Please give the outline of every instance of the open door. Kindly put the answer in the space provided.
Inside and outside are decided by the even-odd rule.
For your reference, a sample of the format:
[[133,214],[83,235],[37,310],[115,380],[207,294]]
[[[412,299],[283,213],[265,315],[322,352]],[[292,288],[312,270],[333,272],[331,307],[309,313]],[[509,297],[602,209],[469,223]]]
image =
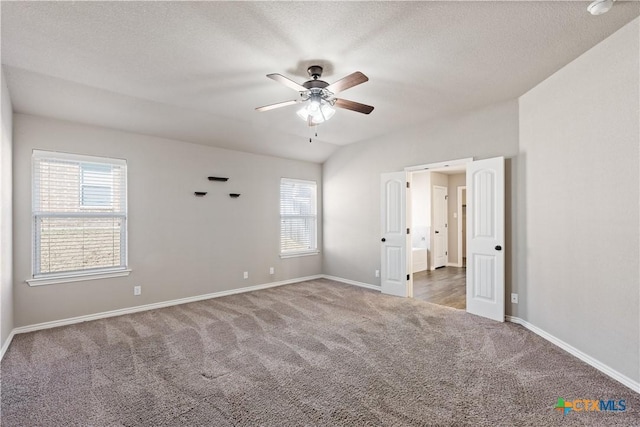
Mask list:
[[505,292],[504,279],[505,260],[504,249],[504,157],[475,161],[467,164],[466,178],[467,190],[467,271],[466,278],[467,297],[466,302],[467,312],[502,322],[504,321]]
[[410,296],[407,262],[407,242],[411,239],[407,239],[406,216],[406,198],[407,194],[406,173],[404,172],[383,173],[381,177],[381,293],[405,297]]
[[433,261],[432,270],[447,266],[448,262],[448,206],[447,201],[448,195],[448,191],[447,187],[433,185],[431,194],[432,196],[432,228],[433,232],[432,239]]

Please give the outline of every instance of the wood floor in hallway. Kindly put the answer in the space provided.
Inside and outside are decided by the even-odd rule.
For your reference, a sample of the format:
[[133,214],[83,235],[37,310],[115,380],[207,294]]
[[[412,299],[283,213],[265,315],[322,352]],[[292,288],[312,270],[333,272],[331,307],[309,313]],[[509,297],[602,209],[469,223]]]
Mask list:
[[414,273],[414,298],[441,305],[452,307],[458,309],[466,309],[466,268],[462,267],[445,267],[434,270],[430,270]]

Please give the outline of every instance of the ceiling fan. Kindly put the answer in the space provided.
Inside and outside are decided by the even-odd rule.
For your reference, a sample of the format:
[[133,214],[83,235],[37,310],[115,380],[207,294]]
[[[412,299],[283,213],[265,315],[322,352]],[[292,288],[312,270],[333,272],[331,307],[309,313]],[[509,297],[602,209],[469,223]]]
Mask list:
[[297,99],[259,107],[255,109],[261,112],[296,104],[305,104],[297,113],[310,126],[314,126],[329,120],[335,113],[334,107],[346,109],[369,115],[375,107],[348,100],[336,98],[335,94],[368,81],[368,77],[357,71],[331,84],[319,79],[324,71],[320,65],[313,65],[306,69],[311,79],[301,84],[301,85],[280,74],[268,74],[267,77],[299,92],[299,96]]

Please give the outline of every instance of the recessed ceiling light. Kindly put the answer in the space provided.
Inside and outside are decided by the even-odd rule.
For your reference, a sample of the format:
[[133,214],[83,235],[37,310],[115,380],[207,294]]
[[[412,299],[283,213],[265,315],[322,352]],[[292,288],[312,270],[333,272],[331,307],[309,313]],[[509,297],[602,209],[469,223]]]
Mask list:
[[609,11],[613,6],[614,0],[595,0],[588,6],[587,10],[590,14],[595,15],[600,15],[605,13]]

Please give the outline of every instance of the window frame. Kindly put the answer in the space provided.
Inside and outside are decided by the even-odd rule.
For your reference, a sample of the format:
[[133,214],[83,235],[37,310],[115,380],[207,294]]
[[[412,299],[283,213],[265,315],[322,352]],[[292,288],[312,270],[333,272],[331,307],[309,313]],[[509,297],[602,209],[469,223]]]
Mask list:
[[[279,207],[280,213],[279,218],[280,222],[279,239],[279,254],[281,258],[290,258],[303,256],[316,255],[320,253],[318,246],[318,186],[317,181],[281,177],[279,187]],[[296,184],[312,185],[315,199],[314,202],[314,214],[283,214],[282,210],[283,200],[283,183]],[[289,219],[293,218],[312,219],[314,224],[312,232],[312,239],[313,247],[308,249],[294,250],[283,251],[283,247],[282,243],[283,237],[283,219]]]
[[[25,281],[31,286],[36,286],[106,278],[128,276],[131,271],[128,260],[128,179],[127,162],[123,159],[91,156],[52,151],[38,150],[33,150],[32,154],[31,189],[32,193],[31,214],[32,239],[31,252],[32,256],[31,271],[31,277]],[[73,218],[118,218],[122,223],[120,230],[120,265],[116,266],[89,268],[85,269],[43,273],[39,263],[39,259],[41,248],[41,231],[38,226],[38,222],[45,218],[56,218],[54,217]],[[40,180],[36,185],[37,164],[41,159],[77,163],[79,169],[78,176],[78,204],[77,211],[62,212],[58,213],[53,211],[36,211],[41,184]],[[121,168],[122,175],[117,183],[112,182],[110,186],[110,206],[95,206],[83,205],[83,178],[84,172],[83,165],[87,164],[111,166],[113,174],[113,167]],[[121,202],[122,208],[116,212],[105,212],[114,208],[114,189],[117,184],[123,193]],[[91,209],[98,212],[86,212]]]

